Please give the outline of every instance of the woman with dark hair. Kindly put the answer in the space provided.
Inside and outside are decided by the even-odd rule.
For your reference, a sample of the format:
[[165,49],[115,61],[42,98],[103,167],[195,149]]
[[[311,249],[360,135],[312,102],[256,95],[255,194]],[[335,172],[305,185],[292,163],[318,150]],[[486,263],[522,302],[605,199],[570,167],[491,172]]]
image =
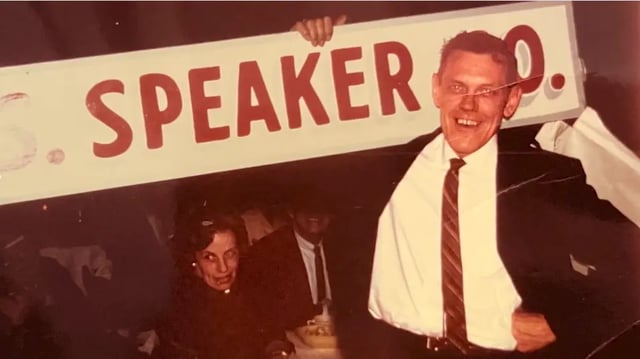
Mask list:
[[156,358],[187,359],[198,358],[202,359],[217,358],[252,359],[286,357],[293,350],[293,346],[286,340],[284,334],[270,329],[255,319],[254,310],[240,274],[241,248],[246,241],[246,231],[241,220],[234,217],[214,214],[196,214],[179,226],[176,236],[176,248],[179,253],[176,261],[179,275],[174,291],[173,307],[159,331],[160,345],[154,353]]

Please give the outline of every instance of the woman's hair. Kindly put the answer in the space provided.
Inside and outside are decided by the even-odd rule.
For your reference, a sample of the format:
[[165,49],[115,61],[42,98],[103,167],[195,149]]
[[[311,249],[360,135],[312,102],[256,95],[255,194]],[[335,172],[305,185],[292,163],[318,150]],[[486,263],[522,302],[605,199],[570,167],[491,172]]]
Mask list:
[[236,215],[205,208],[198,208],[183,215],[176,224],[176,232],[173,241],[173,245],[176,256],[176,263],[180,268],[184,265],[190,266],[195,257],[195,253],[204,249],[211,243],[215,234],[222,232],[231,231],[234,235],[236,243],[241,255],[245,253],[248,247],[248,235],[242,218]]

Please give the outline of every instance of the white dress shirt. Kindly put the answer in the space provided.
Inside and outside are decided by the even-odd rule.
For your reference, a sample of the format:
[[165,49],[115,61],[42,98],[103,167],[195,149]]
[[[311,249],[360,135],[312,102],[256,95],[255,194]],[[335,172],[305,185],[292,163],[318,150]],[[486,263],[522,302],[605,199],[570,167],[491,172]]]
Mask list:
[[[442,336],[444,318],[441,285],[441,232],[442,190],[450,159],[458,157],[440,134],[423,149],[398,185],[380,217],[369,298],[369,311],[375,318],[383,320],[396,327],[421,335]],[[460,239],[463,274],[463,286],[468,339],[471,343],[488,348],[511,350],[515,348],[516,342],[511,333],[511,317],[514,309],[520,305],[521,300],[498,254],[496,235],[496,188],[497,140],[495,136],[485,146],[464,158],[466,164],[459,170],[459,189],[458,196]]]
[[[318,300],[315,260],[314,245],[310,242],[306,240],[298,233],[294,229],[294,232],[298,245],[300,249],[305,266],[313,302],[317,304]],[[331,299],[331,294],[328,273],[326,269],[326,264],[324,250],[321,242],[320,247],[322,259],[325,282],[326,294],[326,299]]]

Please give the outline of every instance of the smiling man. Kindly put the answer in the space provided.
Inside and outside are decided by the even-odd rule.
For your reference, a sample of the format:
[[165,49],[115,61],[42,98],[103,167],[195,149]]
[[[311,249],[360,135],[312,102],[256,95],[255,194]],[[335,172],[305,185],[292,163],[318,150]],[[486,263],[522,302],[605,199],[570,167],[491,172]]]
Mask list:
[[380,357],[409,358],[582,358],[631,320],[620,318],[638,318],[638,270],[631,265],[638,254],[637,229],[628,225],[608,202],[599,201],[592,188],[588,186],[579,161],[543,151],[529,143],[514,145],[498,135],[501,122],[516,113],[522,94],[518,81],[516,60],[503,40],[482,31],[462,32],[443,45],[439,70],[432,77],[433,104],[440,110],[441,127],[432,134],[422,136],[400,148],[393,160],[399,180],[379,219],[369,298],[369,313],[396,328],[402,344],[395,346],[395,352]]
[[521,88],[515,85],[518,75],[515,71],[515,58],[509,54],[505,47],[492,53],[482,53],[482,44],[497,46],[500,43],[492,44],[479,33],[461,38],[459,46],[470,50],[457,50],[455,42],[444,48],[439,72],[432,76],[434,104],[440,109],[441,128],[446,141],[453,151],[461,158],[478,151],[497,134],[503,118],[509,118],[516,112],[522,93]]

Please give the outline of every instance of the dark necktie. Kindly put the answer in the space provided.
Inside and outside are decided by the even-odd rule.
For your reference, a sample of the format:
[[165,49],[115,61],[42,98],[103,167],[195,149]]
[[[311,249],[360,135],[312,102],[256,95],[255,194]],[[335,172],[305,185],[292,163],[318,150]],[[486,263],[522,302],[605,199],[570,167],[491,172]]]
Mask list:
[[466,163],[461,159],[455,158],[450,160],[451,166],[446,175],[443,188],[442,217],[441,253],[442,265],[442,289],[445,320],[445,337],[462,352],[466,354],[468,346],[464,304],[462,267],[459,232],[458,207],[458,177],[459,169]]
[[326,296],[326,288],[324,272],[324,268],[322,258],[321,248],[320,245],[314,245],[315,267],[316,274],[317,296],[317,303],[320,305]]

